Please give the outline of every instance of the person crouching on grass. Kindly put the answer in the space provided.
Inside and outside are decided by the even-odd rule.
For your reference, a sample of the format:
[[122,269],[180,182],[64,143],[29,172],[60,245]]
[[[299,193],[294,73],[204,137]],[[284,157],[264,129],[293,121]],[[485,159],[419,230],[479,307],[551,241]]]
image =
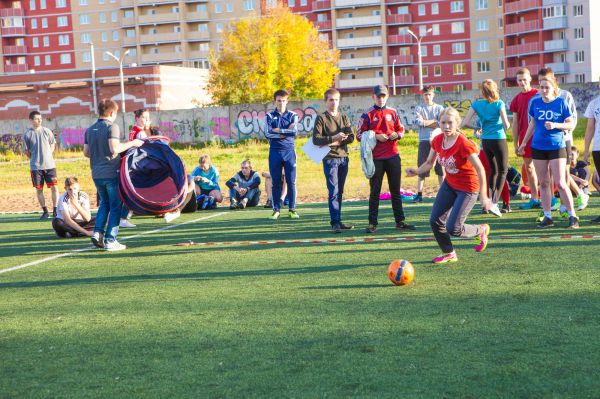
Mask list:
[[487,194],[486,175],[482,164],[478,157],[479,151],[476,145],[462,134],[458,128],[461,122],[460,115],[456,109],[450,107],[441,112],[440,119],[440,125],[443,134],[436,136],[432,141],[429,155],[425,163],[418,168],[407,168],[406,174],[410,177],[419,175],[431,170],[437,160],[445,169],[445,178],[435,199],[430,216],[430,224],[437,242],[442,250],[443,254],[432,259],[433,264],[456,262],[458,258],[451,241],[451,236],[460,237],[474,237],[476,242],[475,252],[483,252],[487,247],[490,228],[488,224],[476,225],[465,224],[466,219],[476,202],[479,194],[481,205],[484,210],[489,210],[493,205]]
[[52,222],[52,226],[58,237],[64,238],[79,237],[91,237],[94,227],[96,219],[91,216],[89,197],[86,193],[80,190],[78,179],[74,177],[70,177],[65,180],[65,192],[59,197],[56,216]]

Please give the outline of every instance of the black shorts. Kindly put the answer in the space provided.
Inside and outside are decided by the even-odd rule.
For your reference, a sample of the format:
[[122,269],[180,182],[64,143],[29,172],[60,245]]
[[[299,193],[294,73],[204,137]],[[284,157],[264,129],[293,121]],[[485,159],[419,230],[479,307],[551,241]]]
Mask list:
[[557,150],[539,150],[532,147],[532,158],[535,160],[550,160],[562,158],[567,158],[567,153],[566,148],[562,148]]
[[[431,150],[431,146],[429,141],[419,141],[418,148],[418,158],[417,163],[420,167],[427,159]],[[435,162],[434,170],[437,176],[443,176],[443,170],[439,162]],[[430,176],[430,171],[427,172],[418,176],[422,179]]]
[[566,161],[569,165],[572,158],[572,143],[570,140],[566,140],[565,142],[566,156]]
[[57,175],[56,170],[54,167],[53,169],[39,170],[31,170],[31,178],[33,186],[37,189],[42,189],[45,181],[47,187],[51,187],[57,185]]

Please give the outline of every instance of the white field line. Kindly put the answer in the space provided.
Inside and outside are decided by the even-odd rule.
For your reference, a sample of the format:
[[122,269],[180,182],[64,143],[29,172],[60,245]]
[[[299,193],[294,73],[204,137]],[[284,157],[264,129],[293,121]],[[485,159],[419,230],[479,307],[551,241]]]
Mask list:
[[[74,254],[95,249],[97,248],[93,246],[79,249],[55,255],[41,259],[21,265],[3,269],[0,269],[0,274],[9,272],[25,268],[64,257]],[[124,241],[159,232],[185,225],[209,219],[217,217],[226,214],[226,212],[220,212],[215,214],[207,216],[177,224],[168,225],[164,227],[148,231],[142,232],[138,234],[122,238],[120,241]]]

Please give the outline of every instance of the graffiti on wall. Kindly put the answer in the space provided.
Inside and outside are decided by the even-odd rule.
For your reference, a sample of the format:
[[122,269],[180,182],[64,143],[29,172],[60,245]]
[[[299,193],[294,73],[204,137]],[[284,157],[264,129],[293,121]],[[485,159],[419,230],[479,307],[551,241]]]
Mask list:
[[[243,140],[244,136],[248,137],[253,136],[261,138],[265,138],[265,123],[266,111],[262,110],[250,110],[246,109],[239,112],[235,123],[235,127],[239,134],[239,138]],[[299,136],[305,136],[311,133],[314,127],[318,113],[319,105],[312,105],[304,108],[296,108],[291,110],[298,115],[298,130]]]

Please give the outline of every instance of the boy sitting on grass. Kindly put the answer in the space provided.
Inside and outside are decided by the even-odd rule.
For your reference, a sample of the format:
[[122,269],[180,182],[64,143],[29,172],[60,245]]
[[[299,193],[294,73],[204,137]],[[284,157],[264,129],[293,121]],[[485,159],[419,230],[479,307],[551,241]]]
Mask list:
[[59,198],[57,208],[57,214],[52,222],[52,226],[58,237],[64,238],[79,237],[91,237],[94,228],[95,218],[91,217],[90,204],[88,195],[80,189],[77,177],[70,177],[65,180],[65,191]]

